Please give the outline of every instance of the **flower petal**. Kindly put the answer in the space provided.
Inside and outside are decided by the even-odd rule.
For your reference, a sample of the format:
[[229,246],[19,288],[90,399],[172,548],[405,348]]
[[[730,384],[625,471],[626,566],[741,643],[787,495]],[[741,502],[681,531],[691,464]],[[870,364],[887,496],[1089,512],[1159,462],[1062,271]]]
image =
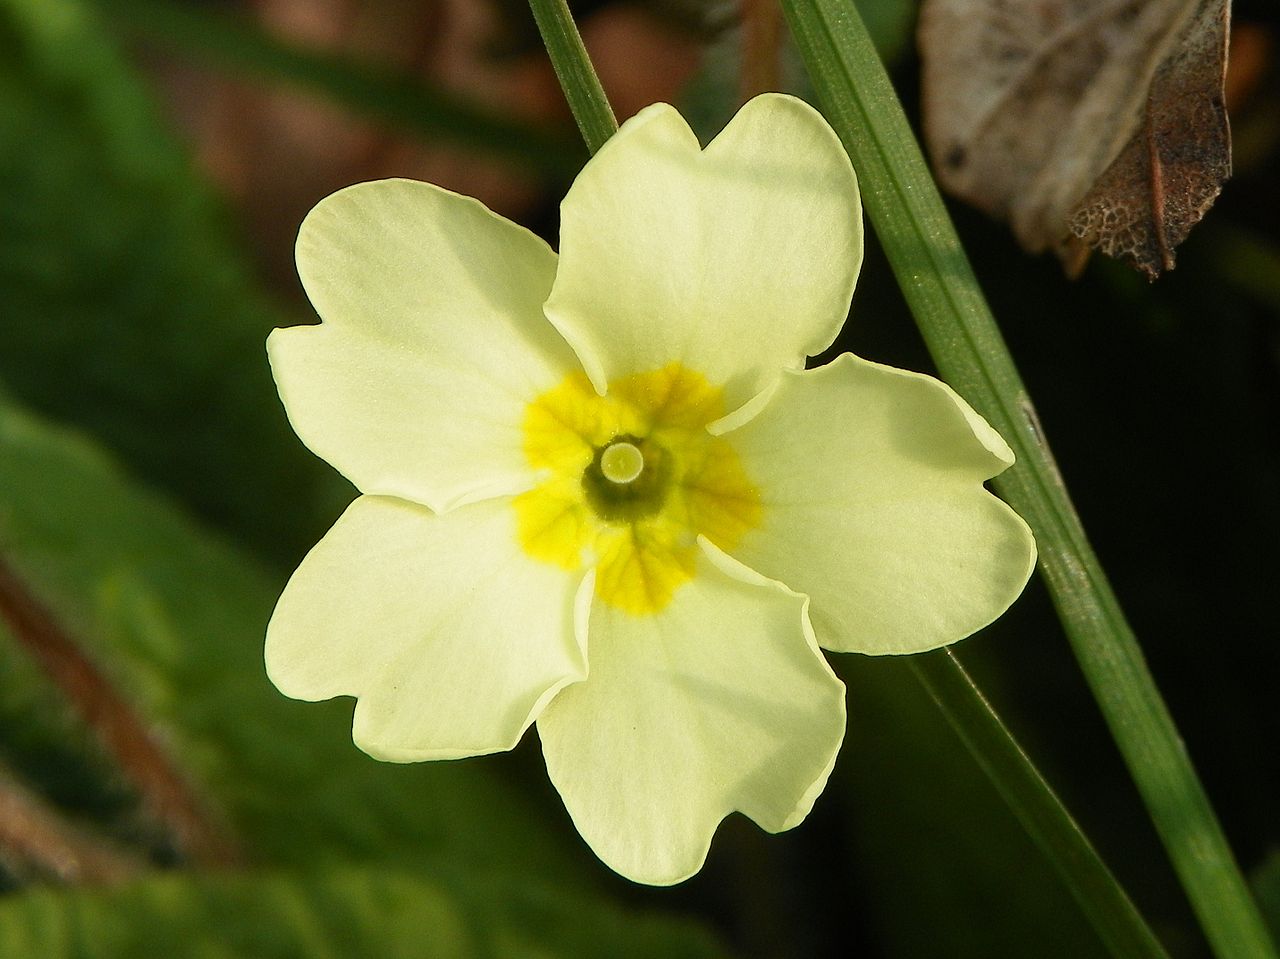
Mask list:
[[950,388],[934,378],[872,363],[846,353],[821,369],[787,374],[755,419],[727,434],[761,496],[761,521],[734,549],[734,557],[765,575],[776,577],[812,599],[811,615],[819,643],[829,650],[875,654],[920,652],[961,639],[996,619],[1020,594],[1034,566],[1035,544],[1026,522],[981,485],[1012,463],[1012,454],[1000,436]]
[[600,858],[625,877],[652,884],[673,884],[699,870],[719,821],[732,810],[740,810],[770,832],[792,828],[804,819],[830,773],[845,727],[843,688],[817,649],[805,613],[806,599],[739,566],[702,540],[705,550],[694,579],[682,586],[662,612],[640,617],[596,601],[590,613],[590,679],[562,691],[537,720],[549,774],[580,832]]
[[276,330],[267,343],[274,374],[295,431],[312,450],[336,467],[363,492],[398,496],[442,510],[463,502],[528,488],[531,473],[521,448],[521,421],[527,402],[580,367],[571,351],[541,313],[556,270],[556,256],[541,240],[474,201],[421,182],[388,180],[354,185],[323,200],[302,223],[297,246],[298,271],[323,324]]
[[355,743],[377,759],[412,761],[477,755],[511,748],[550,699],[563,687],[586,676],[584,637],[590,587],[557,567],[528,558],[516,543],[514,511],[509,500],[491,500],[437,515],[422,507],[392,498],[359,497],[305,559],[288,583],[269,624],[266,643],[267,672],[277,687],[289,697],[313,701],[344,694],[358,697],[354,721]]
[[603,393],[606,382],[678,361],[725,388],[729,409],[746,401],[786,367],[796,367],[831,344],[847,314],[862,255],[861,209],[855,176],[843,147],[821,116],[802,101],[775,93],[752,99],[704,151],[680,115],[668,104],[655,104],[628,121],[581,172],[562,204],[561,259],[546,314],[576,349],[597,390]]

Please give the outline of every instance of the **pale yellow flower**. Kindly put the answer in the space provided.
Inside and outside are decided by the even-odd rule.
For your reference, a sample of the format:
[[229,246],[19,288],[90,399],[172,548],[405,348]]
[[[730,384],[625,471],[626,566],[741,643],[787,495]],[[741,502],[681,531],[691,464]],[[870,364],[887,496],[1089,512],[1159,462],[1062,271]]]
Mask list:
[[1035,557],[1028,527],[982,484],[1013,461],[1003,440],[944,383],[846,355],[812,372],[803,363],[830,345],[844,321],[862,256],[858,187],[845,152],[821,117],[798,99],[771,94],[752,100],[704,151],[674,108],[659,103],[629,120],[579,175],[562,206],[561,253],[475,202],[427,184],[399,180],[360,184],[325,199],[304,222],[297,249],[299,272],[323,324],[275,331],[268,346],[281,395],[297,433],[363,493],[295,572],[268,627],[268,673],[283,693],[306,700],[355,695],[354,740],[373,757],[396,761],[454,758],[510,749],[536,720],[549,774],[582,834],[605,863],[639,882],[674,883],[700,869],[719,820],[738,809],[772,832],[798,825],[825,784],[844,733],[844,690],[818,650],[906,654],[949,644],[994,620],[1021,592]]

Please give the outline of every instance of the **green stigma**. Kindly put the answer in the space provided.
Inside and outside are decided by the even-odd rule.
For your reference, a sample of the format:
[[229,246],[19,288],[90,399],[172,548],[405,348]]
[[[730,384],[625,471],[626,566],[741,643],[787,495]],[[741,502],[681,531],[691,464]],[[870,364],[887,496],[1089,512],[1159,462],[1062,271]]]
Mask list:
[[629,484],[640,476],[644,468],[644,455],[638,447],[630,442],[620,441],[611,444],[603,450],[600,459],[600,470],[605,479],[617,484]]

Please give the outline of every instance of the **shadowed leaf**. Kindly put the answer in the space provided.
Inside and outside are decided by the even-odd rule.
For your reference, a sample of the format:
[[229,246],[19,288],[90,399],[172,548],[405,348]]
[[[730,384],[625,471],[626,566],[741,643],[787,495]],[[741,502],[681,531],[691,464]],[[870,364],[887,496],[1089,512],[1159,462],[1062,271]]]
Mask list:
[[1125,259],[1151,277],[1174,265],[1174,250],[1212,204],[1230,171],[1230,139],[1222,91],[1229,11],[1226,0],[1059,0],[1022,7],[995,0],[928,0],[922,11],[920,35],[924,64],[925,132],[935,168],[946,189],[1007,222],[1028,251],[1057,250],[1069,272],[1078,272],[1092,247]]
[[1125,258],[1151,277],[1175,266],[1174,251],[1209,209],[1231,171],[1229,127],[1222,92],[1225,67],[1228,8],[1224,0],[1201,0],[1194,18],[1156,73],[1138,131],[1069,217],[1073,235],[1113,257]]

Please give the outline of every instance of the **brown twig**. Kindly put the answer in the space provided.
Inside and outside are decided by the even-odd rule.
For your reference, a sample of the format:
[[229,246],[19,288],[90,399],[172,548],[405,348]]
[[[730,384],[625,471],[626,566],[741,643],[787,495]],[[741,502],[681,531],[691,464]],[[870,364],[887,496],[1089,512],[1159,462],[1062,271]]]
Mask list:
[[189,860],[207,865],[230,865],[239,861],[239,854],[227,831],[221,826],[144,722],[55,620],[51,612],[38,601],[0,557],[0,617],[8,623],[16,639],[25,648],[96,736],[123,774],[139,792],[144,808],[169,831],[178,850]]
[[147,865],[142,859],[115,845],[94,836],[68,821],[0,768],[0,855],[20,869],[34,871],[67,884],[96,883],[111,884],[124,881],[144,871]]

